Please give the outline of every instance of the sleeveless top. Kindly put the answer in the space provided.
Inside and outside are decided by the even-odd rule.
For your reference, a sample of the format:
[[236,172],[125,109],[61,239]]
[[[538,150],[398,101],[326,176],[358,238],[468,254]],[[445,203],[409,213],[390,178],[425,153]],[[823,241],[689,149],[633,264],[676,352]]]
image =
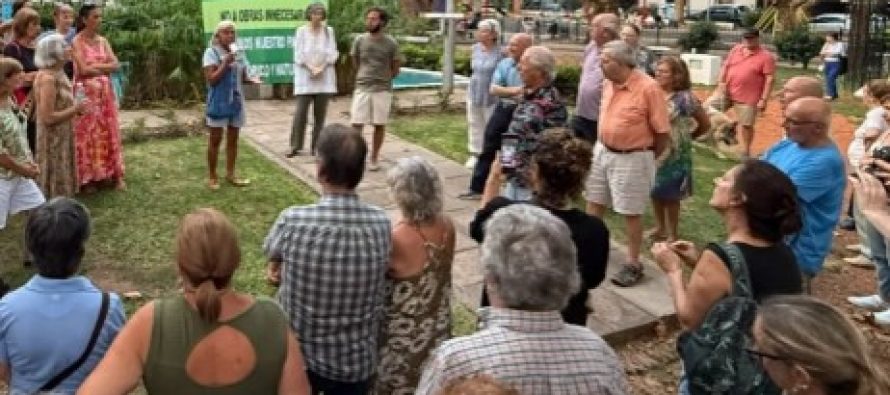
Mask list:
[[[267,298],[257,298],[254,304],[242,313],[224,322],[209,323],[201,319],[197,311],[190,306],[182,295],[157,301],[155,306],[151,340],[144,368],[143,381],[149,394],[173,394],[177,393],[194,395],[277,394],[283,368],[287,354],[287,335],[288,325],[284,313],[276,303]],[[186,372],[186,362],[195,345],[215,330],[226,325],[242,333],[250,341],[256,356],[256,362],[251,372],[242,380],[234,384],[218,387],[205,387],[194,381]]]
[[423,240],[427,255],[427,259],[421,272],[410,277],[392,280],[388,292],[388,304],[383,329],[379,364],[372,394],[383,395],[404,395],[414,394],[426,361],[433,350],[450,337],[450,315],[451,265],[454,253],[445,247],[446,236],[441,244],[431,243],[418,229],[414,228]]

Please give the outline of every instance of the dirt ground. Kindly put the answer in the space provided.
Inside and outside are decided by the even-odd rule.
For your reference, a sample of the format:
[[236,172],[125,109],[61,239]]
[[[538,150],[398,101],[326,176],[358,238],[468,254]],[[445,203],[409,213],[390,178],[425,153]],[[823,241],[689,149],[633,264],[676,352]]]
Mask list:
[[[876,288],[875,270],[857,268],[844,264],[842,258],[854,256],[854,252],[845,250],[846,245],[858,243],[855,232],[839,230],[835,237],[832,252],[826,263],[826,268],[816,279],[813,286],[814,295],[845,311],[863,333],[880,366],[890,367],[890,329],[876,327],[865,312],[854,308],[846,302],[846,296],[872,294]],[[617,349],[624,362],[634,394],[674,394],[679,377],[679,361],[676,351],[677,331],[657,329],[650,337],[628,343]],[[781,138],[781,120],[779,103],[773,99],[755,125],[755,137],[752,148],[755,154],[761,153]],[[834,115],[832,125],[832,133],[842,152],[846,151],[855,127],[851,121],[842,115]],[[695,91],[699,97],[704,98],[711,92]]]

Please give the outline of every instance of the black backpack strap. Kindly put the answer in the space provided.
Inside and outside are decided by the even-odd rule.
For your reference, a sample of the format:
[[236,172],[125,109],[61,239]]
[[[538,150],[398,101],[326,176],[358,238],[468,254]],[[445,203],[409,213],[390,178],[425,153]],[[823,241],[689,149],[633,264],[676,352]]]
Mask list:
[[86,361],[94,348],[104,323],[106,320],[110,302],[110,297],[107,292],[103,292],[102,297],[100,310],[89,341],[86,347],[78,359],[50,380],[40,388],[41,392],[46,391],[50,391],[56,388],[62,382],[69,377],[83,365]]
[[738,246],[732,243],[726,242],[718,244],[730,259],[726,264],[731,273],[733,285],[731,295],[753,299],[753,293],[748,268],[744,256]]

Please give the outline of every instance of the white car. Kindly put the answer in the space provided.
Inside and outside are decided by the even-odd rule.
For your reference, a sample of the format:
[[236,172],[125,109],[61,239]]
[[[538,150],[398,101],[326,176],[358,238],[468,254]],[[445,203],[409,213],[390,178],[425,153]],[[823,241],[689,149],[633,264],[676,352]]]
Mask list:
[[851,22],[848,14],[836,13],[826,13],[811,18],[809,22],[810,31],[818,33],[842,32],[846,32],[850,30]]

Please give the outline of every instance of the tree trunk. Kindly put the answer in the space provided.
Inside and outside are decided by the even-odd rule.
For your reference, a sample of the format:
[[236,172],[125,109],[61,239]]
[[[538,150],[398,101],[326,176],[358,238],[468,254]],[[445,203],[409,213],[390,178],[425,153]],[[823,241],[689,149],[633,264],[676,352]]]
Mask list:
[[401,8],[402,12],[406,15],[414,17],[418,16],[421,12],[428,12],[432,11],[433,5],[433,0],[400,0]]
[[685,24],[686,9],[687,5],[686,0],[675,0],[674,7],[674,12],[675,20],[678,26],[681,26]]

